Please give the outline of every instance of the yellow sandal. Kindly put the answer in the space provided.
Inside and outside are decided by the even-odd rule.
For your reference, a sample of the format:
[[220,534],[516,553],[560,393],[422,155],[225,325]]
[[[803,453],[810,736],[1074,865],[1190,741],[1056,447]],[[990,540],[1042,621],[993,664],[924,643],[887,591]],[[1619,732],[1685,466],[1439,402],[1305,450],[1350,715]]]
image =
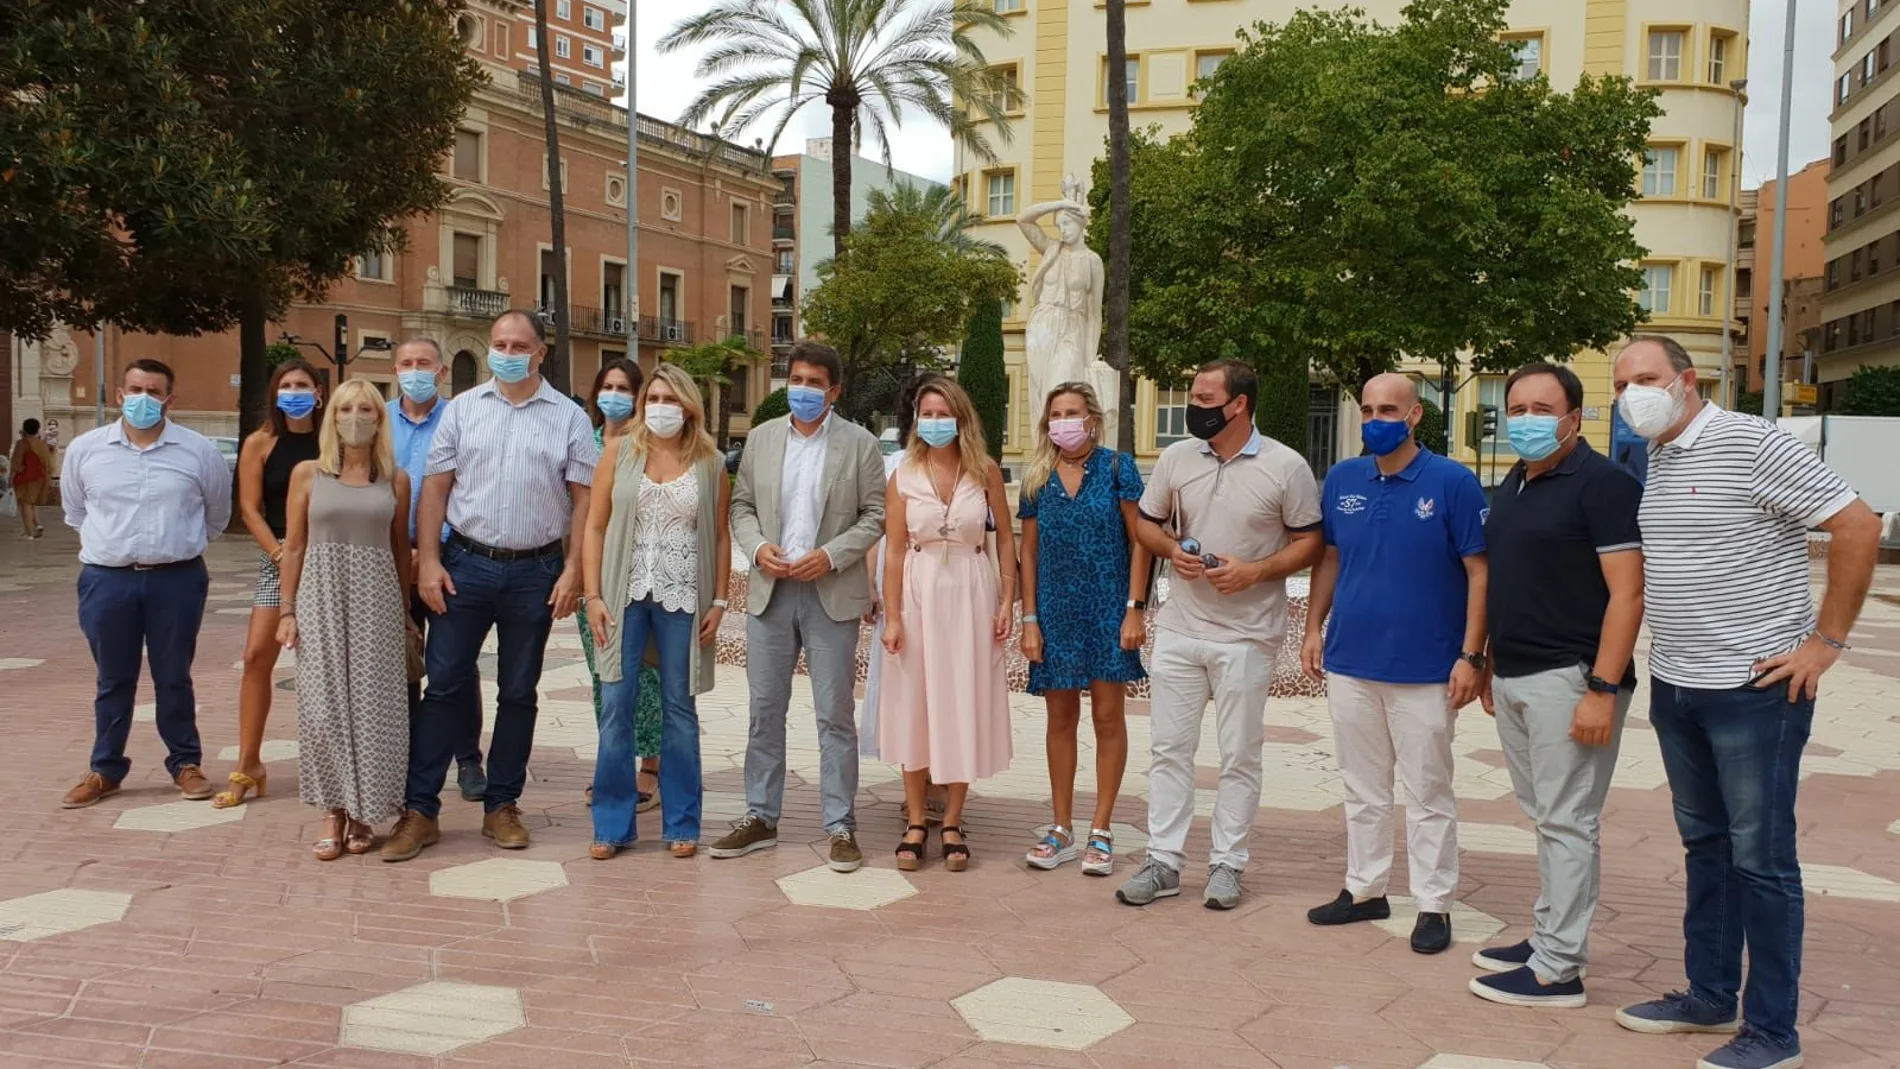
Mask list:
[[261,775],[255,779],[243,773],[234,771],[228,775],[228,782],[236,789],[218,792],[213,799],[213,807],[219,809],[236,807],[244,803],[248,793],[254,792],[255,796],[260,799],[265,798],[267,791],[267,775]]

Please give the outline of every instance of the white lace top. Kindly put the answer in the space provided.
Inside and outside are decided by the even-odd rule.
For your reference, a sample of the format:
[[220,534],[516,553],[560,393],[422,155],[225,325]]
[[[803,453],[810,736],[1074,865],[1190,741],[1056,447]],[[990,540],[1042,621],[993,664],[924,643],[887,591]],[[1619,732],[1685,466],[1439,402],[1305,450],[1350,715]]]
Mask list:
[[652,597],[664,610],[694,612],[698,609],[697,585],[698,571],[698,480],[691,470],[666,483],[654,483],[642,473],[633,530],[634,542],[627,599],[629,603]]

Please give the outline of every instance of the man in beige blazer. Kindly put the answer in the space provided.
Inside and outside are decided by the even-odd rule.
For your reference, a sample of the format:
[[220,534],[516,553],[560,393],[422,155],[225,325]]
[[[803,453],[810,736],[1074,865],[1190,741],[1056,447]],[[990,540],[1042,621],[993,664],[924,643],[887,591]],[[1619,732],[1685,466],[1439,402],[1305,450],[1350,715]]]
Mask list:
[[824,826],[831,836],[828,865],[838,872],[854,871],[863,861],[854,833],[854,800],[859,775],[854,693],[860,622],[871,604],[866,554],[883,534],[886,485],[878,441],[870,432],[832,411],[842,386],[842,364],[835,349],[807,340],[791,350],[787,392],[791,413],[750,430],[731,501],[733,540],[753,563],[748,582],[747,673],[750,692],[750,727],[745,769],[748,817],[710,848],[712,858],[730,858],[776,846],[786,770],[785,726],[797,657],[803,650],[811,680],[820,745],[820,781]]

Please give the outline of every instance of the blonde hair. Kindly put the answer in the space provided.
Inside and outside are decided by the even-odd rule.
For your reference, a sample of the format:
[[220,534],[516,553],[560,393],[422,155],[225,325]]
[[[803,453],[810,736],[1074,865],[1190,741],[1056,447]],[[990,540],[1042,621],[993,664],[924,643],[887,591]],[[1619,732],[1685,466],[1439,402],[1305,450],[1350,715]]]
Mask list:
[[643,455],[649,452],[651,443],[644,418],[649,396],[654,385],[664,382],[675,396],[683,412],[684,420],[679,438],[682,446],[682,458],[689,466],[707,458],[720,455],[717,446],[706,426],[705,406],[698,386],[685,371],[676,364],[661,362],[640,390],[638,410],[626,431],[628,455]]
[[345,406],[361,399],[370,401],[376,414],[377,431],[368,448],[370,459],[372,480],[392,480],[395,469],[386,402],[380,391],[365,379],[352,379],[344,382],[331,393],[324,411],[319,432],[319,471],[334,477],[340,475],[343,448],[336,426],[339,411]]
[[1089,419],[1093,424],[1089,431],[1090,441],[1098,446],[1105,416],[1096,394],[1090,385],[1080,382],[1067,382],[1054,387],[1047,395],[1037,427],[1035,452],[1021,483],[1020,494],[1024,499],[1033,500],[1039,495],[1053,473],[1059,457],[1059,451],[1049,437],[1050,415],[1055,399],[1061,396],[1072,394],[1082,399]]
[[[926,383],[917,389],[916,404],[920,408],[924,397],[935,394],[944,400],[957,424],[957,444],[960,468],[981,486],[987,484],[990,461],[981,424],[967,393],[953,380],[941,378]],[[906,450],[906,463],[920,464],[924,462],[930,447],[915,430],[917,420],[913,417],[913,432]]]

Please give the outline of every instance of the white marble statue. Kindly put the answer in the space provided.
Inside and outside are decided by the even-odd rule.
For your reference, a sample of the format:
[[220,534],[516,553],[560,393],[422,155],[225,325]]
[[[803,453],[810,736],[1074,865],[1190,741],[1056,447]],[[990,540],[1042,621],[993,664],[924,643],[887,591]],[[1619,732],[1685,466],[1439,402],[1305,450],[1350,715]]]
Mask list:
[[[1029,279],[1026,295],[1030,310],[1025,339],[1025,355],[1030,381],[1029,404],[1033,420],[1039,417],[1049,390],[1062,383],[1079,380],[1093,384],[1111,425],[1103,428],[1105,441],[1115,442],[1113,420],[1118,409],[1119,377],[1097,358],[1102,335],[1105,280],[1103,261],[1084,241],[1090,213],[1079,181],[1071,174],[1062,183],[1063,199],[1032,205],[1017,218],[1019,229],[1043,258]],[[1041,225],[1041,218],[1054,214],[1058,237],[1052,241]]]

